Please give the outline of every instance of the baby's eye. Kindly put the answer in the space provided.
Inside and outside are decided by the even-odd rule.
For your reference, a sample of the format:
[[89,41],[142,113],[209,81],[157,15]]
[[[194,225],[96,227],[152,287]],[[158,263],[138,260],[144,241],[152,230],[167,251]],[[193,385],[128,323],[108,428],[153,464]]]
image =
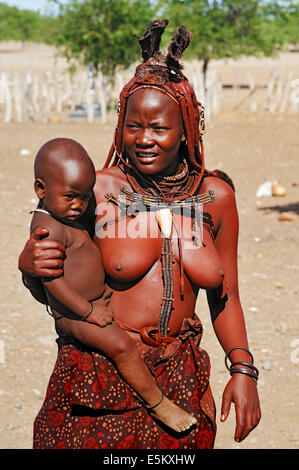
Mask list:
[[90,199],[91,195],[91,193],[88,193],[81,195],[81,199],[84,201],[88,201]]

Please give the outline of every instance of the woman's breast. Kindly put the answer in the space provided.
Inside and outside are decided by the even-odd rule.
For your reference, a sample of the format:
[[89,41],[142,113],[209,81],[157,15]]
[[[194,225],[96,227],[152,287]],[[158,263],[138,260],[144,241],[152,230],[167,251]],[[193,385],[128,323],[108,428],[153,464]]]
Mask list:
[[161,241],[157,239],[152,240],[150,239],[131,239],[109,239],[101,240],[100,247],[105,272],[110,279],[122,283],[130,283],[138,280],[146,274],[161,255]]
[[202,289],[212,289],[217,287],[222,283],[224,276],[223,266],[222,265],[215,247],[213,238],[211,234],[208,230],[204,229],[203,232],[203,241],[198,240],[198,246],[195,246],[191,238],[182,240],[183,265],[185,273],[193,284]]
[[157,230],[153,234],[151,228],[157,225],[153,219],[153,214],[142,213],[133,218],[123,218],[109,225],[107,229],[96,233],[95,241],[101,251],[104,268],[107,275],[110,279],[123,283],[130,283],[138,280],[148,272],[161,255],[161,250],[162,242]]
[[[101,250],[104,269],[109,279],[121,285],[137,282],[148,273],[155,263],[161,259],[162,241],[157,222],[153,214],[147,214],[142,213],[133,219],[127,218],[115,223],[106,234],[96,237],[96,242]],[[180,254],[179,241],[176,230],[173,230],[172,248],[176,260],[179,264],[181,259],[185,275],[189,278],[191,284],[199,288],[208,289],[214,288],[221,284],[224,275],[221,263],[217,253],[211,233],[204,227],[203,232],[203,245],[199,236],[198,243],[194,243],[189,233],[185,230],[181,240],[181,257]]]

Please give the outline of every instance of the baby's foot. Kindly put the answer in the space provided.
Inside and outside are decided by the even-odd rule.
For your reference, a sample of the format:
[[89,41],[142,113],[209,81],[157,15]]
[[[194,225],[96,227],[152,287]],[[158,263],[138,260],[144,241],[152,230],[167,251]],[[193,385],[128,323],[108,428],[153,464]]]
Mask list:
[[166,397],[164,395],[161,403],[156,406],[152,409],[149,406],[148,409],[149,413],[172,429],[177,432],[182,432],[187,430],[191,427],[197,423],[196,418],[176,405]]

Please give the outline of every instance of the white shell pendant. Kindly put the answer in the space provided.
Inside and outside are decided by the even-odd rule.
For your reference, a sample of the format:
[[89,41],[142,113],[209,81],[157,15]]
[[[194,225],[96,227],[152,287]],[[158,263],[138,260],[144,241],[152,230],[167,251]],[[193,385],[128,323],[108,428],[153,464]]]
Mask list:
[[161,231],[163,237],[166,238],[171,238],[172,232],[172,214],[170,209],[168,208],[163,208],[155,212],[155,215]]

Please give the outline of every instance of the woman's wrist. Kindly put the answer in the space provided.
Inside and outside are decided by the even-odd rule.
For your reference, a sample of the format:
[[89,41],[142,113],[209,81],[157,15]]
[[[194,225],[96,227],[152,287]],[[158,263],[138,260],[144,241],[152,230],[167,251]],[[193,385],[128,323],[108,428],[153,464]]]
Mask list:
[[[259,372],[256,366],[254,366],[254,359],[252,353],[246,347],[242,346],[232,347],[226,354],[225,359],[225,365],[231,376],[237,375],[241,374],[249,377],[257,383]],[[246,361],[241,355],[241,358],[236,358],[237,351],[244,352],[248,355],[248,359]],[[230,356],[234,353],[234,359]],[[229,366],[228,361],[230,361],[230,365]]]

